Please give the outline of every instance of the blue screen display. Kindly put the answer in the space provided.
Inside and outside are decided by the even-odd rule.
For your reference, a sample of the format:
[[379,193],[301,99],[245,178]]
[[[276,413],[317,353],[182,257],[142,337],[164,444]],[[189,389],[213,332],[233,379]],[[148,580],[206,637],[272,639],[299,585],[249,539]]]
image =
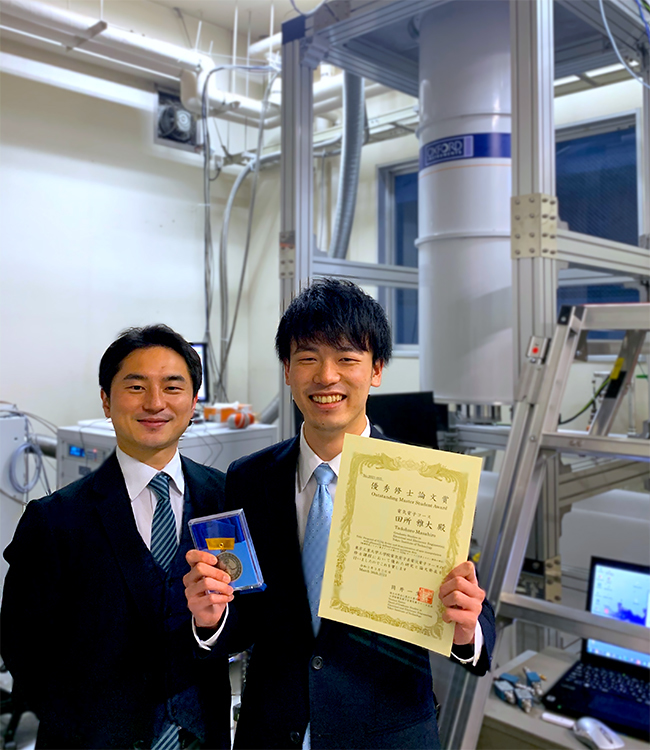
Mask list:
[[[639,572],[599,564],[595,567],[590,611],[594,614],[613,619],[629,622],[650,628],[649,606],[650,602],[650,576]],[[587,639],[587,653],[630,664],[650,668],[650,655],[592,639]]]
[[69,455],[74,457],[85,458],[85,450],[79,446],[69,445]]

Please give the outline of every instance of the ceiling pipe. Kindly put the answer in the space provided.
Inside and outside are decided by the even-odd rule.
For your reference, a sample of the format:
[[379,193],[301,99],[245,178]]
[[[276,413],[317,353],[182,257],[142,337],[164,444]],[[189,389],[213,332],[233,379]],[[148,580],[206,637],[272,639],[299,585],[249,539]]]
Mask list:
[[[0,0],[0,11],[4,27],[53,41],[71,49],[78,49],[102,56],[92,61],[101,64],[101,57],[180,79],[182,101],[189,110],[200,116],[203,89],[207,75],[216,67],[208,55],[109,26],[103,21],[33,0]],[[259,121],[262,114],[262,101],[220,90],[213,75],[208,82],[209,109],[212,115],[238,123],[248,120]],[[322,79],[314,85],[314,114],[320,117],[342,106],[343,74]],[[264,128],[278,127],[281,122],[278,104],[270,102],[264,122]],[[390,90],[379,84],[372,84],[366,87],[366,96],[374,96]],[[269,47],[277,36],[281,42],[281,35],[275,35],[255,44],[266,43]]]
[[271,52],[274,47],[281,47],[282,43],[282,33],[280,32],[272,36],[266,37],[250,45],[248,49],[250,57],[254,57],[257,55],[262,55],[267,52]]
[[201,64],[200,56],[197,52],[112,27],[107,27],[88,38],[88,31],[104,23],[95,19],[32,0],[1,0],[0,7],[4,26],[11,26],[11,18],[31,23],[44,28],[42,36],[47,37],[47,30],[51,29],[69,34],[77,40],[77,44],[71,45],[92,49],[94,40],[101,40],[100,44],[111,50],[113,58],[120,52],[130,54],[152,63],[161,63],[172,66],[178,70],[197,70]]

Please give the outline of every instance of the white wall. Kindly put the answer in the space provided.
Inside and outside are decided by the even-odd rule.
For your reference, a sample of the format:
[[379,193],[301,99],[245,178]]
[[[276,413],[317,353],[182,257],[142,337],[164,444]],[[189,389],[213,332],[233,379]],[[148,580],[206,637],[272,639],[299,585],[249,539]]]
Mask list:
[[[203,307],[203,197],[201,157],[153,143],[157,96],[152,85],[130,74],[100,69],[78,56],[61,57],[53,51],[36,49],[2,38],[3,73],[1,77],[0,280],[0,398],[61,425],[101,414],[97,381],[98,358],[122,328],[161,321],[170,325],[191,340],[202,340],[205,326]],[[186,47],[181,21],[172,10],[150,3],[105,3],[105,20]],[[236,201],[230,232],[230,296],[235,297],[249,196],[246,185]],[[246,337],[247,309],[240,310],[239,335],[233,347],[229,382],[241,385],[234,397],[247,401],[248,342]],[[212,189],[212,219],[217,237],[234,174],[223,173]],[[201,47],[230,55],[231,32],[203,23]],[[76,12],[98,16],[100,3],[96,2],[57,3]],[[240,126],[222,127],[222,136],[230,135],[234,147],[241,134]],[[211,329],[219,331],[218,304],[216,300]],[[194,39],[197,21],[187,18],[188,30]]]

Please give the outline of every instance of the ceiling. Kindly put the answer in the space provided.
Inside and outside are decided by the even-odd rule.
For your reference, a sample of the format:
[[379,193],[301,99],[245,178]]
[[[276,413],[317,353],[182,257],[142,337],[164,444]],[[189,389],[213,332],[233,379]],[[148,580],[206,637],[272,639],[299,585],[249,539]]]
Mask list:
[[[238,32],[246,36],[250,25],[252,43],[269,35],[271,19],[273,14],[273,33],[279,33],[283,22],[298,15],[290,0],[150,0],[155,3],[172,9],[179,8],[183,13],[214,24],[229,30],[233,30],[234,24],[235,8],[238,14]],[[294,0],[296,5],[301,11],[308,12],[318,5],[319,0]]]

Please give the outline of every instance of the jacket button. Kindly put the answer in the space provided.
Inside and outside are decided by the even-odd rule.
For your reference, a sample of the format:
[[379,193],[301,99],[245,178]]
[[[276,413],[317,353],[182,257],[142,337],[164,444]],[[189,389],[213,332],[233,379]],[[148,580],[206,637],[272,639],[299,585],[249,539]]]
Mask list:
[[290,731],[290,737],[291,743],[297,746],[301,744],[301,742],[300,733],[296,731],[292,731],[291,733]]
[[324,663],[323,658],[319,656],[315,656],[312,660],[311,664],[313,669],[315,670],[319,670],[323,667]]
[[137,740],[134,744],[134,749],[138,750],[142,749],[146,747],[146,744],[144,740]]

